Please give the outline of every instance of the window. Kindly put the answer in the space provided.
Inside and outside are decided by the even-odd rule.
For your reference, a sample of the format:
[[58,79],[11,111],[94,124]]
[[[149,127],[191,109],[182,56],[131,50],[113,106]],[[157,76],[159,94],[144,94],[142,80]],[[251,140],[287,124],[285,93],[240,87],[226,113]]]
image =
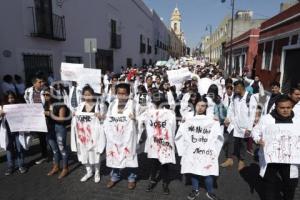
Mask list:
[[50,72],[52,72],[52,56],[48,55],[38,55],[24,54],[23,57],[24,66],[25,74],[25,80],[27,85],[31,85],[31,81],[34,76],[36,76],[37,73],[41,74],[44,78],[47,78]]
[[266,42],[265,44],[263,58],[263,64],[262,69],[268,70],[271,71],[272,60],[273,46],[273,41],[269,41],[271,42]]
[[120,49],[121,47],[121,35],[119,34],[117,34],[117,21],[112,19],[111,20],[111,34],[110,47],[116,49]]
[[116,28],[117,24],[116,20],[111,19],[111,31],[112,33],[116,33]]
[[60,41],[65,41],[66,39],[65,23],[65,19],[64,16],[60,16],[53,13],[52,10],[52,0],[34,0],[34,7],[30,7],[32,10],[32,21],[33,19],[31,36],[34,37],[38,37],[50,39]]
[[82,57],[70,56],[66,56],[65,59],[66,62],[69,63],[82,63]]
[[132,65],[132,58],[127,58],[126,63],[127,67],[131,67]]
[[174,32],[178,31],[177,30],[177,23],[174,23]]

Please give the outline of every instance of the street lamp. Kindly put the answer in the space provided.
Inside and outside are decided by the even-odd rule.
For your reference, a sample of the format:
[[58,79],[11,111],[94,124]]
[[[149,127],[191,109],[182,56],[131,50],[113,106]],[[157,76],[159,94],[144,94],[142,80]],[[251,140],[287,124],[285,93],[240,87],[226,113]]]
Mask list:
[[209,54],[210,54],[209,58],[209,62],[211,63],[211,59],[212,49],[212,25],[208,24],[206,27],[206,31],[208,31],[209,29],[210,33],[210,48],[209,46],[210,50]]
[[[228,71],[229,75],[231,75],[232,69],[232,61],[233,49],[232,45],[233,37],[234,17],[234,16],[235,0],[231,0],[232,13],[230,14],[232,14],[231,19],[231,32],[230,47],[230,51],[229,66]],[[224,3],[227,1],[225,0],[221,0],[222,3]]]

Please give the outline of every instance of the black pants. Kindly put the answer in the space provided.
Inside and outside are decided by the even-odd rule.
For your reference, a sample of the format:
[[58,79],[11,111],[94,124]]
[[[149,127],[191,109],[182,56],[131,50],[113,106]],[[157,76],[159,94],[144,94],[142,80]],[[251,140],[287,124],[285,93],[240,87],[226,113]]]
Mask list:
[[290,176],[290,164],[268,164],[267,169],[265,175],[263,179],[264,185],[264,199],[262,200],[293,200],[296,188],[298,183],[298,179],[291,179]]
[[[166,164],[162,165],[159,161],[158,159],[150,159],[150,168],[151,166],[150,173],[150,180],[156,182],[157,182],[159,178],[161,178],[163,183],[166,184],[170,183],[169,182],[169,164]],[[160,174],[157,173],[160,172]]]
[[237,159],[243,161],[245,159],[247,148],[247,138],[240,138],[234,137],[234,150],[233,155],[237,157]]
[[40,144],[41,156],[43,158],[47,158],[48,156],[47,143],[46,138],[46,134],[47,134],[49,133],[44,133],[36,132],[37,135],[39,139]]
[[228,133],[227,128],[225,128],[223,136],[224,136],[224,142],[223,149],[225,153],[226,158],[231,158],[232,156],[233,151],[234,153],[234,146],[233,135],[233,131],[230,133]]

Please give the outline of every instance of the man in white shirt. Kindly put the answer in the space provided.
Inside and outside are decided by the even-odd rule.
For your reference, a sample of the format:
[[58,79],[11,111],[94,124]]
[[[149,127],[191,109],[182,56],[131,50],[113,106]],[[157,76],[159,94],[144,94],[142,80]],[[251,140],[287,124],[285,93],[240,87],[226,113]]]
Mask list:
[[[257,105],[257,101],[256,101],[254,96],[249,94],[245,89],[245,85],[243,81],[239,80],[239,81],[234,82],[234,86],[235,96],[232,103],[230,105],[225,123],[226,126],[230,126],[228,128],[229,133],[233,128],[234,144],[234,151],[233,155],[237,157],[239,161],[238,170],[241,171],[245,166],[244,160],[246,152],[247,140],[251,135],[252,130],[256,112]],[[231,167],[233,163],[233,161],[231,158]]]
[[[293,107],[293,100],[285,95],[281,95],[275,102],[275,108],[267,115],[263,116],[253,130],[253,137],[255,142],[261,145],[260,151],[259,153],[260,175],[263,179],[263,195],[265,200],[278,200],[276,199],[294,200],[295,190],[298,184],[298,169],[297,165],[292,165],[292,163],[287,161],[280,161],[276,160],[272,161],[274,155],[270,154],[270,146],[274,146],[280,152],[287,152],[286,155],[292,157],[290,150],[285,150],[290,143],[290,139],[285,138],[295,137],[290,130],[299,130],[300,121],[294,115],[292,111]],[[265,140],[266,135],[278,134],[278,129],[283,134],[277,142],[276,140],[273,144]],[[282,158],[281,153],[276,153],[276,157]],[[300,95],[300,89],[299,92],[299,97]]]
[[299,83],[296,87],[292,87],[290,90],[289,97],[293,100],[295,104],[293,109],[294,115],[295,113],[295,118],[300,118],[300,85]]

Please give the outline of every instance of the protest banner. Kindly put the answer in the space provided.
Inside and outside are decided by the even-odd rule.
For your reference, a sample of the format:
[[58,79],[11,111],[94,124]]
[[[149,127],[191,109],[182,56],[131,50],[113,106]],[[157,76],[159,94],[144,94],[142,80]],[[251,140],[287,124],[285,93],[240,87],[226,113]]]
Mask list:
[[137,167],[138,165],[136,151],[137,140],[136,127],[134,121],[127,116],[122,114],[116,115],[107,117],[104,122],[104,131],[107,139],[106,146],[106,163],[108,167],[117,168],[133,167]]
[[196,174],[203,176],[214,175],[219,175],[219,168],[218,159],[223,143],[223,137],[221,129],[219,123],[211,118],[206,116],[197,116],[190,118],[180,125],[179,129],[176,136],[176,144],[179,156],[182,156],[181,165],[181,174],[189,173]]
[[64,81],[78,81],[81,76],[83,75],[81,69],[85,68],[83,64],[63,63],[61,63],[61,80]]
[[32,131],[37,132],[48,132],[45,118],[44,111],[42,104],[12,104],[10,105],[5,105],[3,108],[4,113],[5,111],[5,116],[9,125],[11,132],[28,132]]
[[271,163],[300,164],[300,124],[272,124],[265,128],[265,132],[263,136],[263,139],[265,143],[264,148],[264,154],[266,163]]
[[171,85],[181,84],[186,80],[192,79],[191,78],[191,74],[188,68],[180,68],[182,69],[175,70],[171,70],[167,71],[168,79],[170,81]]
[[77,81],[80,87],[83,87],[88,84],[89,85],[94,89],[95,93],[100,93],[101,89],[101,70],[99,69],[98,69],[85,68],[81,69],[81,75]]

